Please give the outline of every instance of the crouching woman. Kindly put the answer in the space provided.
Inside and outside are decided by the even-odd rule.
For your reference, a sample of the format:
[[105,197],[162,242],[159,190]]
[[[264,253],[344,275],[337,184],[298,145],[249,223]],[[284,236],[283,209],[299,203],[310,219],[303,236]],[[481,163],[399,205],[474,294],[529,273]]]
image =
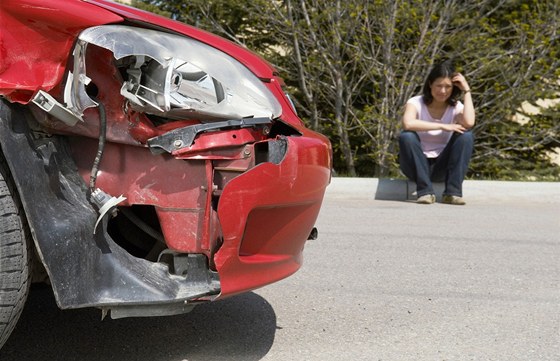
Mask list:
[[[445,187],[442,197],[442,202],[447,204],[464,205],[462,186],[464,178],[467,172],[473,149],[473,136],[469,130],[475,125],[475,113],[470,86],[463,75],[455,72],[453,65],[449,61],[434,66],[424,83],[422,95],[415,96],[407,101],[402,119],[403,130],[399,137],[400,152],[399,157],[400,167],[403,173],[417,185],[417,203],[424,204],[433,204],[436,199],[432,182],[445,181]],[[463,103],[458,99],[463,96]]]

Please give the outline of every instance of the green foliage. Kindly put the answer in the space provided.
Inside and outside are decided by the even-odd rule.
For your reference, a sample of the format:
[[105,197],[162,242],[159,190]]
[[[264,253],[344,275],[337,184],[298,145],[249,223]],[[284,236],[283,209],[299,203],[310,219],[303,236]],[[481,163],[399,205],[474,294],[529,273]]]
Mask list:
[[493,142],[498,142],[501,137],[510,139],[510,143],[488,151],[487,154],[479,154],[475,156],[471,165],[471,177],[489,179],[518,180],[539,180],[556,181],[560,180],[560,165],[551,162],[551,156],[558,155],[560,148],[560,132],[558,126],[560,119],[560,102],[556,105],[542,110],[540,114],[534,115],[524,124],[515,122],[505,123],[495,123],[487,133],[483,134],[484,137],[496,138]]
[[[167,14],[174,20],[181,21],[214,33],[224,37],[232,41],[246,46],[253,49],[263,49],[267,47],[269,43],[269,32],[265,25],[258,23],[247,5],[247,1],[241,0],[176,0],[172,1],[150,0],[134,0],[133,6],[151,9]],[[255,6],[264,0],[254,0],[251,3]]]
[[167,11],[161,9],[157,6],[153,4],[146,3],[140,0],[131,0],[131,5],[137,8],[153,13],[164,16],[169,18],[171,17],[171,13]]
[[329,136],[334,148],[334,167],[339,174],[374,176],[398,176],[396,137],[400,130],[400,120],[405,100],[419,93],[427,72],[434,63],[451,57],[473,89],[478,124],[473,131],[477,139],[470,178],[560,180],[560,169],[549,156],[553,150],[559,148],[559,106],[542,110],[541,114],[528,114],[529,121],[522,124],[513,120],[525,102],[536,104],[539,99],[560,98],[560,48],[557,22],[560,17],[560,2],[529,0],[425,1],[416,0],[388,2],[377,0],[320,1],[210,0],[142,0],[142,8],[154,10],[218,34],[261,53],[279,69],[304,121],[311,127]]

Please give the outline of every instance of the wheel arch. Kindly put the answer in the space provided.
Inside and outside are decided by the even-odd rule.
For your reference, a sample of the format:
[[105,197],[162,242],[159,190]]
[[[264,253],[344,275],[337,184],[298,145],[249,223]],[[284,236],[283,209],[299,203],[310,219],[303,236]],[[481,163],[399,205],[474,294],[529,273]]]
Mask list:
[[34,137],[28,123],[33,125],[34,119],[29,107],[0,100],[0,147],[9,167],[22,203],[37,252],[49,276],[57,304],[62,309],[88,307],[115,309],[133,308],[143,304],[184,307],[185,301],[207,297],[214,298],[220,291],[220,281],[210,274],[202,274],[185,279],[171,275],[166,265],[134,257],[114,242],[107,232],[106,219],[94,234],[94,226],[99,215],[87,198],[88,187],[78,172],[63,136]]

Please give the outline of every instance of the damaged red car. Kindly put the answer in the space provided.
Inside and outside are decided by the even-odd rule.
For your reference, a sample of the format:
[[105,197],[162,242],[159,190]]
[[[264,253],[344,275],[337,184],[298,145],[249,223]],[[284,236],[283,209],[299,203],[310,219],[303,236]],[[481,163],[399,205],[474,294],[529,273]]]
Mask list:
[[187,25],[109,1],[99,0],[13,0],[0,2],[0,314],[0,346],[5,342],[21,313],[32,278],[47,278],[60,309],[95,307],[113,318],[168,315],[190,311],[197,303],[213,301],[263,286],[293,274],[301,266],[304,243],[318,234],[314,227],[331,173],[331,147],[327,138],[306,128],[298,117],[275,69],[255,54],[217,36]]

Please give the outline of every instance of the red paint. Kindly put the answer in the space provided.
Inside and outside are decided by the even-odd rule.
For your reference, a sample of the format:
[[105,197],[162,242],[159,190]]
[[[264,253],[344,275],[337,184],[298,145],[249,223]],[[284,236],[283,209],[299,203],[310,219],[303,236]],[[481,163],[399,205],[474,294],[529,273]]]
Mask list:
[[85,28],[102,24],[122,22],[122,17],[93,5],[77,1],[34,0],[13,1],[0,1],[0,18],[2,22],[2,30],[0,34],[0,95],[4,95],[10,100],[23,103],[27,103],[33,94],[40,89],[48,91],[54,88],[62,79],[69,53],[78,34]]

